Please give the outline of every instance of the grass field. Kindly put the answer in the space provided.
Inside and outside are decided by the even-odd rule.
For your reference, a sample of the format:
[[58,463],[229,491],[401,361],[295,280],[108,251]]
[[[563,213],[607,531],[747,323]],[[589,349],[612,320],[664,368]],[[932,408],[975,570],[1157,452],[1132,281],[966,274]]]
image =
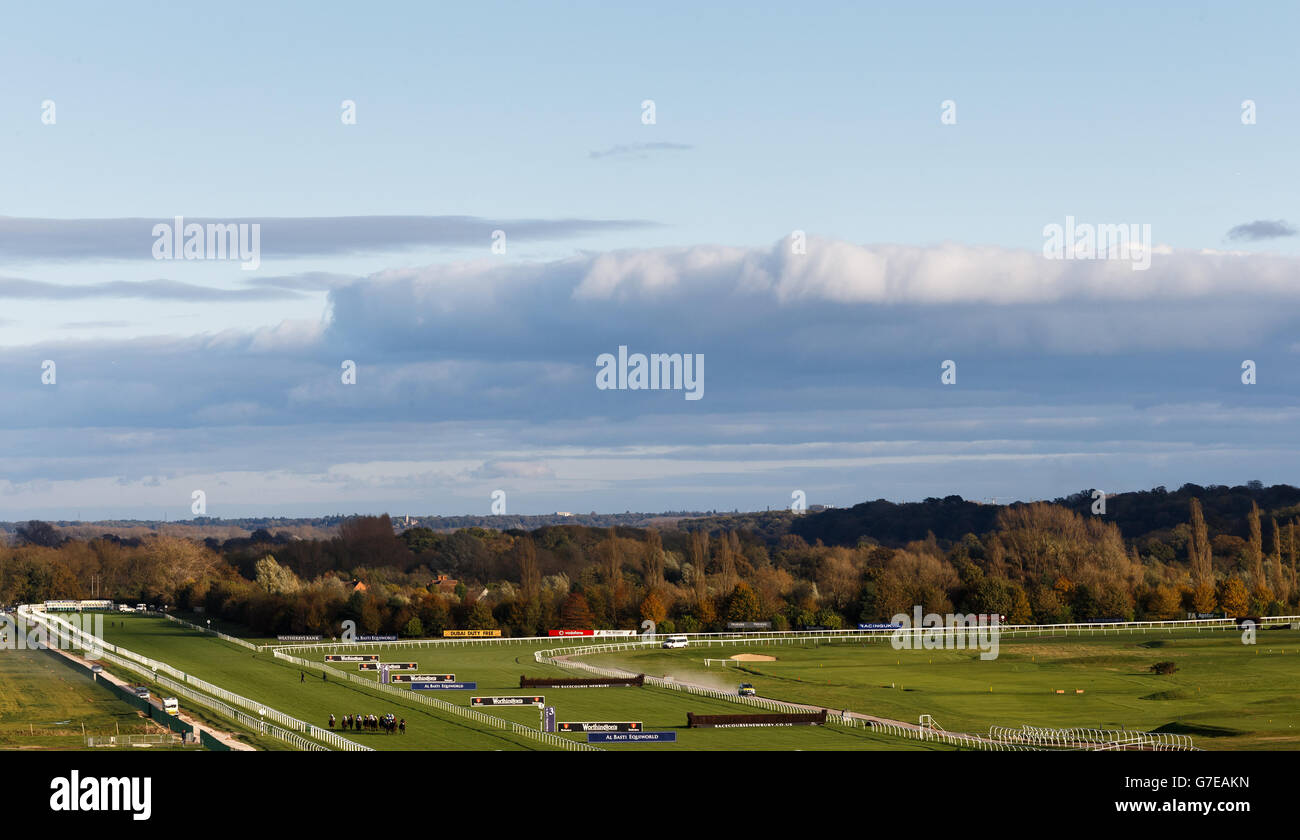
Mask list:
[[[107,641],[165,662],[235,692],[324,727],[328,715],[393,713],[408,720],[407,736],[363,732],[346,732],[347,737],[380,749],[458,750],[546,748],[541,743],[507,733],[480,727],[477,723],[359,686],[309,675],[303,683],[298,668],[273,658],[269,652],[257,654],[160,618],[124,617],[105,627]],[[800,727],[747,730],[685,729],[686,713],[732,713],[745,711],[734,704],[656,688],[541,690],[561,721],[641,721],[647,731],[677,731],[677,749],[931,749],[935,746],[833,727]],[[423,673],[454,673],[459,680],[478,682],[478,690],[438,692],[439,699],[468,707],[472,695],[532,694],[519,689],[519,676],[571,676],[571,672],[535,663],[533,654],[539,643],[428,648],[389,647],[367,648],[387,661],[417,661]],[[536,707],[484,709],[494,716],[536,727],[540,722]],[[674,744],[611,745],[613,749],[674,749]],[[336,668],[356,670],[356,664],[336,663]],[[322,662],[326,650],[310,656]]]
[[[1243,645],[1238,633],[1221,631],[1002,638],[997,660],[981,661],[975,651],[897,651],[886,642],[761,647],[745,645],[671,650],[654,649],[584,657],[588,663],[727,686],[750,681],[762,696],[822,705],[914,722],[927,712],[949,731],[987,732],[989,725],[1120,728],[1188,733],[1204,749],[1300,749],[1300,631],[1260,631],[1257,645]],[[726,659],[737,653],[771,655],[777,660],[706,669],[703,658]],[[1179,671],[1169,676],[1152,675],[1148,667],[1161,660],[1176,662]]]
[[83,728],[87,735],[139,734],[157,734],[166,731],[145,718],[111,691],[55,659],[56,654],[33,650],[0,650],[0,749],[84,749]]
[[[763,696],[915,722],[928,713],[948,730],[985,733],[990,725],[1119,728],[1180,732],[1205,749],[1300,749],[1300,631],[1261,631],[1258,645],[1243,646],[1237,633],[1181,631],[1160,633],[1003,638],[998,659],[982,662],[975,651],[896,651],[886,642],[762,646],[734,645],[667,650],[655,648],[589,656],[584,661],[648,674],[669,675],[731,692],[739,682],[752,682]],[[408,720],[406,737],[353,731],[347,736],[380,749],[540,749],[541,744],[350,683],[310,676],[303,683],[296,667],[157,618],[127,616],[106,629],[109,640],[322,726],[330,713],[395,714]],[[746,709],[730,702],[650,687],[541,690],[561,721],[641,721],[647,731],[676,731],[677,745],[626,745],[614,749],[932,749],[935,745],[832,727],[709,730],[685,728],[686,713],[737,713]],[[468,707],[471,695],[521,695],[519,676],[574,676],[573,672],[534,662],[537,648],[567,646],[571,640],[482,645],[366,647],[386,661],[414,661],[427,673],[454,673],[459,681],[478,682],[478,690],[437,692],[440,699]],[[705,668],[703,658],[722,659],[737,653],[772,655],[776,661],[742,663],[742,667]],[[535,707],[497,707],[484,712],[535,727],[540,719]],[[1168,659],[1180,668],[1171,676],[1153,676],[1148,666]],[[320,662],[328,651],[356,652],[341,646],[296,654]],[[355,663],[335,663],[334,667],[360,674]]]

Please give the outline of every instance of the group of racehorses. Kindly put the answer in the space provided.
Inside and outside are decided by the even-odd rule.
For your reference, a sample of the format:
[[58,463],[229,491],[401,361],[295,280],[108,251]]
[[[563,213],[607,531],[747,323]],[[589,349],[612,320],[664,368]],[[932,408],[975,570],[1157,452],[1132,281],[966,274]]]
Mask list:
[[[342,722],[342,729],[346,730],[367,731],[383,731],[386,735],[397,731],[404,735],[406,731],[406,723],[404,717],[400,720],[390,713],[381,716],[371,715],[344,715]],[[329,728],[334,729],[337,721],[335,715],[331,714],[329,718]]]

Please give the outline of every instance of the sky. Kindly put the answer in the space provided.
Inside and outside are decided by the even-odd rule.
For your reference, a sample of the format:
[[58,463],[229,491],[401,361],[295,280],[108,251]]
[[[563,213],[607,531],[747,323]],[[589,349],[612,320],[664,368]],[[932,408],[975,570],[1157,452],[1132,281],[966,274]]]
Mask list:
[[[627,4],[260,4],[46,4],[9,11],[0,37],[0,518],[190,518],[200,491],[206,516],[488,513],[499,489],[510,513],[783,509],[800,490],[811,505],[948,496],[1005,501],[1184,484],[1297,483],[1300,365],[1300,178],[1295,6],[1282,3],[1048,6],[1028,3],[657,3],[654,12]],[[599,388],[602,355],[703,357],[697,390]],[[246,224],[251,259],[159,248],[176,217],[200,226]],[[1124,225],[1130,249],[1091,249],[1080,232]],[[1051,249],[1051,225],[1071,233],[1069,249]]]

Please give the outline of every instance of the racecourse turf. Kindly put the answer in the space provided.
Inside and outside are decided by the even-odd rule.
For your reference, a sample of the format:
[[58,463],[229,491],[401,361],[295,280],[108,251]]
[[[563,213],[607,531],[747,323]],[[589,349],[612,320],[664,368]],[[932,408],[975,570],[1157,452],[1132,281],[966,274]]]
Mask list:
[[[476,691],[437,691],[438,699],[468,707],[472,695],[543,694],[561,721],[640,721],[646,731],[676,731],[677,744],[609,745],[610,749],[946,749],[938,745],[877,735],[864,729],[811,726],[752,729],[686,729],[686,713],[739,714],[749,710],[730,702],[650,687],[520,690],[519,676],[573,676],[572,672],[534,662],[533,651],[549,645],[532,642],[485,645],[441,645],[437,647],[367,646],[365,652],[380,653],[382,660],[419,662],[421,673],[454,673],[458,680],[479,683]],[[226,689],[323,727],[329,715],[392,713],[408,721],[406,736],[352,730],[342,735],[378,749],[461,750],[500,749],[547,749],[542,743],[420,704],[338,679],[321,680],[319,673],[308,670],[303,681],[300,668],[274,658],[269,651],[255,653],[160,618],[129,616],[106,621],[105,635],[108,642],[162,661]],[[540,722],[536,707],[495,707],[481,710],[498,718],[537,727]],[[356,648],[340,647],[293,654],[320,663],[328,651],[357,652]],[[333,663],[334,668],[360,673],[355,663]]]
[[166,731],[148,720],[111,690],[56,659],[57,653],[35,650],[2,650],[0,654],[0,749],[84,749],[83,726],[85,735],[158,734]]
[[[1187,631],[1002,638],[998,658],[985,661],[969,650],[894,650],[888,641],[785,644],[728,644],[672,650],[651,648],[582,657],[585,662],[701,683],[730,692],[741,682],[753,682],[762,696],[914,722],[927,713],[949,731],[985,733],[991,725],[1116,728],[1184,733],[1205,749],[1300,749],[1300,631],[1260,630],[1256,645],[1243,645],[1237,632]],[[432,695],[466,707],[472,695],[544,694],[560,721],[640,721],[646,731],[675,731],[677,744],[620,745],[614,749],[935,749],[937,745],[829,726],[715,730],[686,728],[686,712],[722,714],[755,711],[728,701],[655,688],[519,689],[519,676],[582,676],[533,660],[536,649],[573,646],[585,642],[559,638],[548,642],[364,647],[385,661],[416,661],[422,673],[454,673],[459,681],[479,683],[475,691],[438,691]],[[154,617],[115,618],[105,630],[109,641],[166,662],[230,690],[323,726],[329,713],[395,714],[408,720],[407,736],[349,732],[348,737],[381,749],[539,749],[544,745],[439,710],[309,672],[302,683],[298,668]],[[540,717],[535,707],[493,707],[483,712],[536,728]],[[703,659],[725,659],[740,653],[776,656],[776,660],[706,668]],[[319,663],[327,652],[357,652],[357,648],[339,645],[292,651],[296,655]],[[1150,664],[1172,660],[1179,670],[1169,677],[1151,674]],[[350,662],[332,665],[377,680]]]
[[[896,650],[888,641],[785,645],[720,645],[672,650],[650,649],[583,657],[589,663],[696,681],[709,678],[724,686],[749,681],[764,696],[916,722],[927,713],[947,730],[986,734],[991,725],[1144,730],[1187,734],[1202,749],[1300,749],[1300,630],[1260,630],[1253,645],[1243,644],[1239,631],[1182,630],[1096,633],[1066,636],[1003,636],[996,659],[982,661],[974,650]],[[769,655],[777,659],[706,667],[703,659],[728,659],[735,654]],[[1167,677],[1150,673],[1151,664],[1173,661],[1178,670]]]

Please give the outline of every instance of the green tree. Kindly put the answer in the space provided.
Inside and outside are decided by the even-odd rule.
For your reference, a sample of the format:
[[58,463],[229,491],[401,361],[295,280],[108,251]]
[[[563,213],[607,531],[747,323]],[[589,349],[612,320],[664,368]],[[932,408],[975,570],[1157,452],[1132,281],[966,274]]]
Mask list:
[[728,603],[726,613],[726,620],[733,622],[751,622],[759,620],[761,616],[761,610],[758,596],[748,584],[742,581],[736,585],[731,594]]
[[423,552],[435,550],[443,538],[431,529],[426,527],[414,527],[403,531],[399,538],[413,554],[418,554]]
[[451,628],[452,622],[451,615],[445,604],[440,598],[429,603],[420,610],[419,616],[425,632],[431,635],[439,635],[445,630]]
[[466,621],[467,629],[476,630],[497,629],[499,625],[496,620],[489,605],[483,600],[479,600],[471,607]]
[[830,629],[841,629],[843,626],[843,618],[838,612],[828,607],[819,610],[816,614],[815,619],[815,623]]

